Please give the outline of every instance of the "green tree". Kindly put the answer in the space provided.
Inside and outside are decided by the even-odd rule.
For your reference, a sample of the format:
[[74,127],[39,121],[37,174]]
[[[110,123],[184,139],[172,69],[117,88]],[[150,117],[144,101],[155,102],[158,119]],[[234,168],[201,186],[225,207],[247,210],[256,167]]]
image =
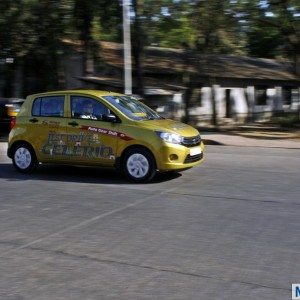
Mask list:
[[239,11],[240,17],[246,24],[244,27],[248,38],[248,47],[250,55],[261,57],[278,58],[278,57],[291,59],[294,62],[295,70],[300,75],[300,6],[299,1],[295,0],[248,0],[246,1],[240,1]]
[[[218,0],[206,1],[194,0],[189,2],[188,18],[189,22],[189,27],[194,29],[190,31],[192,35],[186,49],[190,52],[193,59],[187,59],[187,65],[185,71],[184,77],[188,88],[185,95],[185,105],[186,109],[185,114],[186,118],[186,122],[189,122],[189,111],[190,101],[195,88],[202,84],[198,81],[199,74],[206,73],[210,74],[210,85],[213,87],[215,83],[215,77],[210,69],[213,57],[212,54],[229,53],[243,54],[243,48],[245,44],[245,38],[240,28],[238,20],[232,12],[232,6],[235,4],[231,1],[226,1]],[[212,124],[217,126],[217,110],[214,89],[212,89]],[[196,66],[198,72],[196,74],[189,71],[192,66]]]
[[[0,28],[1,50],[8,48],[14,59],[14,70],[22,69],[24,85],[24,93],[32,92],[56,88],[59,84],[59,77],[58,73],[59,66],[58,62],[62,47],[62,43],[61,38],[65,28],[65,14],[67,1],[59,1],[43,0],[39,1],[35,0],[23,0],[11,1],[5,0],[1,2],[1,10],[6,13],[0,17]],[[6,73],[5,76],[10,79],[7,85],[11,85],[13,79],[11,74]],[[27,86],[32,86],[28,91]],[[1,45],[6,45],[5,48]],[[33,79],[38,78],[38,80]]]
[[83,56],[82,62],[83,76],[92,75],[93,71],[93,54],[92,56],[93,42],[92,33],[93,21],[95,13],[95,2],[92,0],[74,0],[74,19],[75,27],[78,32],[78,37],[82,44],[81,46],[82,50],[82,58]]
[[0,1],[0,9],[1,13],[0,20],[0,96],[9,96],[11,88],[10,82],[13,75],[12,66],[7,64],[6,63],[6,58],[13,58],[15,64],[17,55],[22,48],[22,38],[19,33],[21,29],[22,25],[20,21],[21,17],[22,1],[20,0],[14,1]]
[[98,48],[96,44],[98,40],[120,41],[121,33],[121,25],[122,21],[121,16],[121,8],[118,1],[99,0],[98,1],[88,0],[74,0],[73,15],[73,19],[75,27],[75,34],[81,42],[82,47],[83,65],[83,76],[92,75],[94,71],[94,59],[97,55]]

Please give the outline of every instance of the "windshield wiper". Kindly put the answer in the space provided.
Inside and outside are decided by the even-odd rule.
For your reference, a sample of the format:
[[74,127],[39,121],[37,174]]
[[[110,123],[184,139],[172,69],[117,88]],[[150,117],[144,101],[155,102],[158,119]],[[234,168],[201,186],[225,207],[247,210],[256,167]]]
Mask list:
[[164,117],[160,116],[155,116],[157,117],[152,116],[148,116],[143,120],[153,120],[166,119]]

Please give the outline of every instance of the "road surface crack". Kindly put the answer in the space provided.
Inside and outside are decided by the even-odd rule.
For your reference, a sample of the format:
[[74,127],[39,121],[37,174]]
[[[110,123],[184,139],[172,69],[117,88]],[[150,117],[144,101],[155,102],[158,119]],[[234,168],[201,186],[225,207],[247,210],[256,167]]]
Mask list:
[[198,273],[179,270],[173,267],[162,267],[147,265],[139,264],[123,261],[113,259],[101,258],[92,257],[88,255],[80,255],[71,253],[61,250],[54,250],[46,249],[38,247],[30,247],[26,249],[28,250],[45,252],[54,255],[64,256],[72,259],[81,260],[86,260],[99,263],[112,264],[121,266],[137,268],[158,272],[163,272],[171,274],[175,274],[184,276],[188,276],[196,278],[202,278],[212,280],[245,285],[254,288],[262,288],[276,290],[290,291],[290,289],[276,286],[272,286],[264,284],[260,284],[248,281],[236,280],[221,277],[202,274]]

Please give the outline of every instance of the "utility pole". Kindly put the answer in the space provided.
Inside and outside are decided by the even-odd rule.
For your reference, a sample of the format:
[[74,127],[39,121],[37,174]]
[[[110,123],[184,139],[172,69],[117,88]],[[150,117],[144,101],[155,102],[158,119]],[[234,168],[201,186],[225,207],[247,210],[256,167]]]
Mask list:
[[132,94],[132,70],[131,51],[131,46],[130,25],[130,14],[129,16],[130,8],[130,0],[123,0],[123,36],[124,58],[124,85],[125,89],[124,93],[128,95]]

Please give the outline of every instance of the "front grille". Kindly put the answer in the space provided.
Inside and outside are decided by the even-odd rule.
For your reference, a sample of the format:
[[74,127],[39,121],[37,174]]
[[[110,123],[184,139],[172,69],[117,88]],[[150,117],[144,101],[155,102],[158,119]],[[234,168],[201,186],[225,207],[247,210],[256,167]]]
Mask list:
[[192,147],[200,145],[201,141],[201,136],[199,135],[191,137],[184,137],[181,143],[181,145],[188,147]]
[[196,162],[202,159],[203,157],[203,153],[198,154],[193,156],[189,155],[188,154],[184,162],[185,163],[191,163]]

